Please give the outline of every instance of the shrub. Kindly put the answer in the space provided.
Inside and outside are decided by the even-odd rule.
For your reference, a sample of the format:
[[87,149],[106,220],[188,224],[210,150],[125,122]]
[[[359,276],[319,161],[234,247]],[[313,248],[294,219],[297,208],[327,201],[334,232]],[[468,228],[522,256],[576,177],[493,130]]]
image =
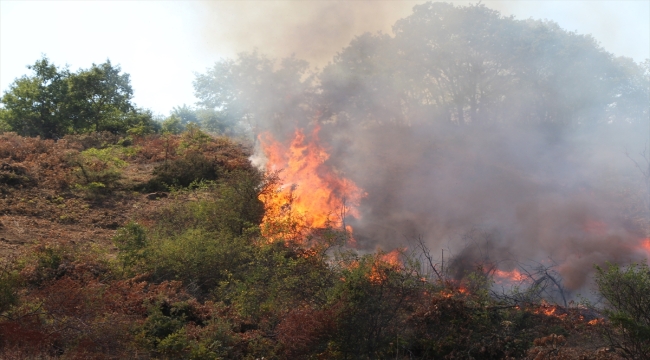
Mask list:
[[73,153],[69,155],[68,161],[75,169],[74,174],[78,181],[74,186],[85,193],[88,198],[95,198],[110,192],[116,186],[117,182],[121,177],[121,168],[125,167],[127,163],[119,157],[121,153],[120,147],[109,147],[104,149],[90,148],[79,153]]
[[167,162],[155,168],[153,173],[155,177],[150,181],[150,186],[155,189],[160,188],[162,184],[186,187],[195,181],[206,180],[216,180],[218,175],[217,167],[202,154],[194,151],[186,153],[182,158]]
[[119,251],[118,258],[122,263],[123,269],[127,269],[145,258],[147,253],[146,250],[148,244],[145,229],[135,222],[130,222],[122,228],[118,229],[117,233],[113,238],[113,242]]
[[63,140],[81,151],[93,148],[100,149],[116,145],[123,139],[122,135],[117,134],[107,131],[103,131],[99,132],[95,132],[75,135],[70,134],[63,137]]
[[31,179],[27,174],[26,169],[20,166],[14,165],[13,166],[6,163],[0,163],[0,185],[17,186],[22,186],[29,185],[33,183]]
[[19,274],[17,273],[13,259],[9,258],[0,260],[0,315],[6,311],[12,306],[16,304],[18,300]]
[[632,264],[622,268],[618,265],[609,264],[606,268],[596,267],[596,281],[598,292],[605,300],[605,313],[613,324],[618,327],[618,331],[606,332],[606,337],[613,347],[621,350],[626,358],[635,359],[645,359],[650,358],[650,296],[650,269],[647,264]]
[[354,255],[346,260],[346,264],[340,273],[342,280],[336,284],[331,294],[331,305],[335,308],[337,330],[333,341],[337,349],[347,358],[358,358],[366,356],[374,358],[383,358],[394,357],[398,351],[395,342],[404,339],[407,320],[411,311],[411,301],[416,302],[425,289],[422,283],[399,265],[392,264],[384,260],[385,254],[379,253],[358,257]]
[[227,279],[234,273],[238,273],[249,260],[250,251],[246,240],[225,232],[219,233],[214,233],[199,229],[190,229],[176,236],[152,240],[151,252],[147,262],[156,280],[180,280],[198,296],[205,296],[221,282]]
[[126,262],[125,266],[138,262],[133,259],[142,256],[142,262],[153,275],[156,281],[169,280],[180,280],[198,296],[205,296],[234,274],[242,271],[242,267],[246,265],[253,253],[252,240],[263,214],[263,206],[257,197],[258,193],[258,178],[245,171],[234,171],[217,182],[204,182],[194,183],[190,188],[177,190],[173,196],[191,196],[195,201],[177,202],[161,209],[151,217],[157,222],[145,236],[143,229],[131,224],[120,231],[115,241],[120,251],[120,257]]

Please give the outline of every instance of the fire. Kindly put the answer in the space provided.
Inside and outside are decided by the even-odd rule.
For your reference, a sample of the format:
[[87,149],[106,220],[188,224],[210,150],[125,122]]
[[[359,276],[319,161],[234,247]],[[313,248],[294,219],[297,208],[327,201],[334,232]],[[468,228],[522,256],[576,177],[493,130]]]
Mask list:
[[641,242],[641,248],[643,249],[650,254],[650,237],[646,238]]
[[404,251],[406,251],[405,247],[404,249],[395,249],[390,252],[380,255],[379,260],[382,262],[387,264],[392,267],[398,268],[402,266],[402,261],[401,263],[400,257]]
[[447,283],[448,287],[445,289],[441,290],[439,294],[444,298],[451,298],[457,296],[466,296],[471,295],[469,288],[467,288],[464,284],[460,283]]
[[542,303],[533,311],[537,314],[556,317],[559,318],[566,318],[568,315],[567,310],[563,308],[558,305],[549,304],[549,303],[543,300]]
[[401,254],[406,250],[404,249],[395,249],[388,253],[379,252],[371,271],[369,275],[370,281],[376,284],[383,283],[387,278],[387,272],[393,270],[399,270],[403,265],[400,259]]
[[269,132],[259,136],[260,143],[268,161],[266,165],[267,174],[279,173],[281,180],[276,189],[261,194],[260,199],[265,205],[265,215],[263,219],[263,234],[271,240],[282,239],[303,242],[307,231],[312,229],[341,228],[351,233],[352,228],[344,223],[347,216],[359,218],[358,205],[364,195],[363,191],[357,187],[355,183],[337,173],[335,169],[325,163],[330,156],[320,141],[318,135],[320,129],[317,125],[310,134],[306,135],[301,128],[296,130],[292,140],[288,145],[277,141]]
[[647,260],[647,261],[650,265],[650,236],[646,238],[640,239],[636,249],[641,251],[645,253]]
[[508,271],[498,270],[498,269],[494,271],[494,275],[497,283],[501,283],[505,281],[512,282],[520,282],[526,280],[528,277],[520,272],[519,270],[515,269]]

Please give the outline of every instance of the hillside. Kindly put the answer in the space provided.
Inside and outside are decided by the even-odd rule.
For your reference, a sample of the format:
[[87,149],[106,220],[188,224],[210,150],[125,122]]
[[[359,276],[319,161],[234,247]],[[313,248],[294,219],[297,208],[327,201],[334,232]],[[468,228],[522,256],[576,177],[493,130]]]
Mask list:
[[[158,177],[152,173],[156,168],[161,169],[167,163],[174,165],[174,161],[194,151],[193,146],[197,147],[207,163],[214,163],[227,170],[240,169],[252,171],[247,159],[247,150],[226,139],[217,139],[204,146],[194,143],[190,136],[177,136],[141,138],[134,141],[106,133],[99,133],[91,135],[68,136],[58,141],[27,138],[8,133],[0,136],[0,210],[2,225],[0,229],[3,250],[10,252],[20,251],[26,245],[51,241],[70,243],[91,241],[101,246],[108,246],[117,229],[129,221],[150,213],[162,203],[168,202],[167,193],[161,193],[162,198],[155,195],[155,190],[164,188],[155,180],[184,169],[171,168],[167,171],[159,171]],[[186,173],[177,175],[180,181],[189,181],[179,177],[191,177],[197,174]]]
[[[251,150],[226,138],[212,137],[196,129],[177,135],[154,135],[132,138],[102,133],[65,137],[57,141],[22,137],[8,132],[0,136],[0,232],[3,266],[0,275],[0,356],[4,359],[89,359],[148,358],[171,359],[264,358],[268,359],[437,358],[619,359],[619,353],[609,351],[601,333],[616,330],[584,306],[572,305],[566,308],[544,303],[510,302],[490,296],[490,275],[478,269],[459,282],[444,277],[424,278],[414,253],[398,252],[361,255],[343,244],[350,238],[347,232],[330,228],[310,229],[307,241],[283,241],[259,231],[265,208],[257,197],[274,193],[277,179],[262,176],[247,160]],[[293,225],[284,218],[267,218],[277,228]]]

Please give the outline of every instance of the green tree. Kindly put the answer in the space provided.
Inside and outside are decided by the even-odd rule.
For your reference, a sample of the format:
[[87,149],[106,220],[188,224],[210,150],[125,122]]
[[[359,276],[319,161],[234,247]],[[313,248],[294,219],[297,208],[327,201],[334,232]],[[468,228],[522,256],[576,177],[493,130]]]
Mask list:
[[198,125],[199,121],[196,110],[184,104],[184,105],[172,108],[172,116],[177,116],[181,123],[184,127],[190,123],[194,123]]
[[9,110],[3,109],[5,108],[0,108],[0,134],[6,132],[12,131],[12,127],[6,122],[5,118],[8,111]]
[[73,121],[75,130],[82,132],[95,131],[124,131],[125,120],[136,110],[131,102],[133,94],[129,74],[120,74],[121,70],[120,66],[113,66],[108,59],[105,63],[99,65],[93,64],[90,69],[83,69],[69,78],[70,96],[67,100],[72,111]]
[[0,112],[1,121],[5,123],[14,131],[24,136],[40,136],[46,138],[52,138],[62,136],[68,133],[72,124],[68,115],[67,100],[69,93],[67,79],[70,73],[67,69],[60,69],[50,62],[48,58],[44,56],[39,60],[26,67],[34,72],[33,76],[24,76],[14,81],[2,97],[1,102],[4,107],[4,111]]
[[161,131],[166,134],[179,134],[185,130],[184,126],[181,122],[181,118],[176,115],[177,114],[173,114],[165,119],[161,124]]
[[111,64],[110,59],[99,65],[94,64],[88,69],[81,69],[74,74],[66,68],[58,69],[45,55],[33,65],[27,67],[35,72],[33,76],[24,76],[15,80],[1,100],[4,109],[0,113],[0,130],[13,130],[24,136],[41,136],[45,138],[54,138],[73,133],[82,133],[96,131],[107,131],[125,133],[132,128],[139,128],[139,132],[152,132],[157,130],[151,112],[136,108],[132,102],[133,92],[131,87],[129,74],[121,73],[121,68]]

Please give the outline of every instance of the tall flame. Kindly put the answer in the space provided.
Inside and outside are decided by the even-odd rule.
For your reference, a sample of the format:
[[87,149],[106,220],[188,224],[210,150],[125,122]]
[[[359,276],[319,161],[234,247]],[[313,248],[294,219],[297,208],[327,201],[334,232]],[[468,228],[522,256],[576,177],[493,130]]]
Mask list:
[[266,210],[262,225],[263,234],[272,240],[281,238],[300,241],[306,230],[328,228],[341,228],[351,233],[352,228],[344,223],[347,216],[359,218],[358,205],[364,194],[353,181],[345,178],[334,169],[326,164],[329,154],[318,138],[319,126],[306,136],[302,129],[296,130],[293,138],[289,144],[284,144],[278,141],[268,132],[260,135],[259,140],[267,160],[266,169],[269,174],[279,172],[279,182],[276,188],[261,194],[259,199],[264,202]]

